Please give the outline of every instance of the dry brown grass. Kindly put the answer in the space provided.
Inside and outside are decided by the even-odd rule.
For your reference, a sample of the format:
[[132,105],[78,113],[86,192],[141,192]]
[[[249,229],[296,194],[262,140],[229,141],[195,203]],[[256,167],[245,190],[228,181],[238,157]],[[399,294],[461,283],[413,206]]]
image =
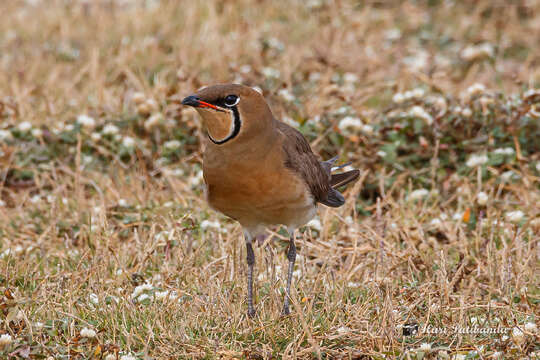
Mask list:
[[[3,321],[0,333],[10,335],[14,342],[0,346],[0,356],[43,358],[175,358],[445,358],[491,358],[503,353],[506,358],[538,357],[539,266],[540,198],[538,96],[522,92],[540,85],[540,3],[531,0],[514,5],[490,1],[432,3],[437,1],[398,2],[298,1],[43,1],[0,1],[0,132],[0,252]],[[262,88],[277,116],[296,123],[325,158],[337,152],[363,170],[362,180],[346,191],[347,205],[337,210],[320,208],[321,229],[304,228],[293,286],[293,314],[285,319],[279,316],[284,287],[286,238],[281,229],[271,229],[273,251],[256,248],[256,319],[246,318],[245,250],[239,225],[210,210],[201,195],[198,118],[189,110],[181,109],[175,101],[204,84],[234,81]],[[403,324],[449,328],[447,333],[403,336]],[[461,334],[452,328],[472,326],[511,328],[507,334]],[[471,60],[463,59],[463,48],[486,42],[494,52]],[[420,87],[427,93],[404,103],[392,103],[393,94]],[[373,127],[346,131],[338,126],[346,114]],[[478,153],[489,153],[489,162],[475,170],[464,165],[467,159]],[[424,106],[435,121],[427,126],[424,118],[408,114],[411,105]],[[95,119],[95,128],[81,128],[74,119],[84,113]],[[464,95],[471,84],[480,82],[488,88],[471,98]],[[104,124],[116,124],[119,135],[103,133]],[[513,223],[506,214],[519,209],[524,218]],[[131,297],[136,287],[150,282],[143,296]],[[476,197],[481,190],[489,196],[487,204],[479,206]],[[409,194],[426,187],[430,193],[413,200]],[[495,155],[495,148],[514,148],[512,155]],[[79,335],[85,326],[98,334],[89,338]],[[159,122],[150,129],[147,119],[153,114]],[[25,121],[42,132],[24,130]],[[471,115],[455,110],[457,105],[471,110]]]

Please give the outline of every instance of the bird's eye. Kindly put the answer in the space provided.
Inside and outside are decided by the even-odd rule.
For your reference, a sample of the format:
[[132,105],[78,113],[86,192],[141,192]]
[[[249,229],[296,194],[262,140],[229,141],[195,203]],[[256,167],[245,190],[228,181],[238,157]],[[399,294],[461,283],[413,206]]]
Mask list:
[[232,107],[238,104],[238,103],[240,99],[238,96],[234,95],[228,95],[227,97],[226,95],[224,102],[227,107]]

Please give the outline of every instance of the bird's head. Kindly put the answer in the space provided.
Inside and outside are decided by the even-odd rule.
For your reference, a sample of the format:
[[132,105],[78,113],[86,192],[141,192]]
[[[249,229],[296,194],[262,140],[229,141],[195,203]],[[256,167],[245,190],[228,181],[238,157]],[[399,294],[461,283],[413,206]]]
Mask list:
[[236,84],[220,84],[203,88],[182,100],[183,105],[193,106],[201,116],[211,141],[215,144],[221,145],[231,143],[243,138],[248,138],[255,135],[260,132],[270,125],[273,120],[272,114],[263,96],[258,92],[250,87]]

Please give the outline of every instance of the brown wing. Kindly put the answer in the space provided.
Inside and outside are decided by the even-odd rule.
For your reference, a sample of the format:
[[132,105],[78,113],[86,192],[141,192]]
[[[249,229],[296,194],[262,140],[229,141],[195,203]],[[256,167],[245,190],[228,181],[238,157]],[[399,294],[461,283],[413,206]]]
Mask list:
[[283,145],[285,156],[285,165],[290,169],[296,172],[301,176],[308,186],[315,200],[328,206],[338,207],[344,204],[344,198],[340,193],[332,188],[330,171],[320,162],[312,151],[307,141],[299,131],[282,122],[278,122],[278,129],[284,134],[285,138]]

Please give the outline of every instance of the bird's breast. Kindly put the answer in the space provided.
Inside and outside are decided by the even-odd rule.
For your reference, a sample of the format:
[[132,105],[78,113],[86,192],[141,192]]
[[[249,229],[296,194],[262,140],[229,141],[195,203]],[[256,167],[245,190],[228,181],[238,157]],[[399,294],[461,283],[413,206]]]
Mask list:
[[263,161],[258,162],[229,161],[210,161],[210,165],[205,162],[203,166],[207,200],[212,207],[237,220],[243,225],[248,227],[258,225],[283,224],[289,226],[300,226],[311,219],[315,212],[315,203],[305,182],[296,174],[285,166],[279,156],[274,157],[270,156]]

